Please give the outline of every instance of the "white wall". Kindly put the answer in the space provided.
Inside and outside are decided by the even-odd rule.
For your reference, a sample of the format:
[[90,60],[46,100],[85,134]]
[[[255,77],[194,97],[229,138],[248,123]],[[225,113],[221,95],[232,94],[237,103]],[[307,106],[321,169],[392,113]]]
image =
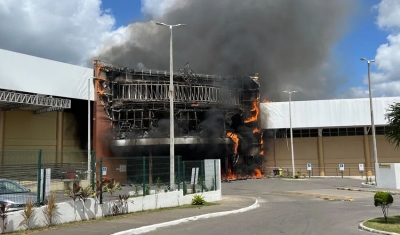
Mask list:
[[[375,163],[377,187],[380,188],[396,189],[400,189],[400,163]],[[386,166],[391,166],[389,167]]]
[[[87,199],[85,203],[81,201],[74,201],[59,203],[56,211],[55,224],[59,224],[77,221],[87,220],[106,216],[111,214],[111,210],[112,206],[116,201],[103,202],[103,204],[99,204],[97,200],[93,199]],[[175,191],[166,193],[162,192],[155,194],[142,197],[129,198],[125,206],[122,207],[124,213],[129,212],[128,213],[163,208],[180,206],[186,204],[190,204],[194,194],[183,196],[183,190],[179,191]],[[11,232],[24,229],[24,227],[19,225],[23,220],[22,211],[8,212],[7,222],[8,224],[6,232]],[[31,228],[36,227],[42,227],[46,226],[45,219],[43,212],[44,206],[43,207],[35,209],[36,213],[35,220],[31,224]],[[221,190],[216,191],[212,191],[201,193],[207,202],[212,202],[221,200]]]
[[[215,177],[216,183],[216,189],[221,189],[221,174],[220,163],[220,159],[207,159],[205,160],[204,161],[205,181],[206,187],[210,189],[213,187],[214,181],[213,181]],[[215,176],[216,174],[216,178]]]
[[[303,101],[291,101],[292,113],[292,128],[307,128],[330,127],[366,126],[371,125],[370,116],[369,99],[361,99],[347,99],[325,100]],[[271,129],[290,128],[289,115],[289,102],[269,102],[260,104],[260,109],[261,129]],[[373,101],[374,115],[375,125],[387,125],[385,118],[386,111],[389,107],[389,105],[395,102],[400,102],[400,97],[383,97],[381,98],[374,98]]]

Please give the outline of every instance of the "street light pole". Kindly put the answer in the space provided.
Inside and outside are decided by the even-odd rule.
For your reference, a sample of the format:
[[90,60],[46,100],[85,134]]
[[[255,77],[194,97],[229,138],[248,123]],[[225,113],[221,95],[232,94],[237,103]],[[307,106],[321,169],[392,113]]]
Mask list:
[[169,27],[170,31],[170,74],[169,87],[170,109],[170,190],[174,190],[175,186],[174,181],[175,183],[174,159],[175,161],[174,144],[174,96],[173,75],[173,35],[172,31],[173,27],[185,26],[185,24],[169,25],[160,22],[156,22],[157,26],[158,25]]
[[[373,143],[373,148],[374,160],[375,164],[378,163],[377,153],[376,140],[375,128],[374,119],[373,109],[372,94],[371,84],[370,73],[370,63],[375,62],[375,60],[368,60],[365,58],[360,58],[360,60],[365,61],[367,62],[368,66],[368,75],[369,93],[370,108],[371,122],[372,133]],[[376,170],[375,172],[375,179],[376,177]]]
[[289,111],[290,129],[290,133],[291,149],[292,167],[292,177],[295,178],[295,169],[294,158],[293,141],[293,136],[292,123],[291,106],[291,94],[296,92],[298,91],[282,91],[289,94]]
[[88,160],[88,166],[87,175],[87,179],[90,184],[91,181],[91,118],[90,107],[91,99],[90,101],[91,96],[90,87],[91,78],[88,78],[88,150],[87,148],[88,154],[87,156]]

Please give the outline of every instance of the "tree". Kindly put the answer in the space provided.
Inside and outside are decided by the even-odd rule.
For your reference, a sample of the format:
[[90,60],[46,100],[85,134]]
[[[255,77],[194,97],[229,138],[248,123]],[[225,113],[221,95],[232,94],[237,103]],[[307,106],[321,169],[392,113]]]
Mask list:
[[387,109],[388,113],[385,116],[386,120],[388,120],[388,125],[385,129],[385,135],[387,139],[390,143],[395,145],[395,149],[400,147],[400,103],[395,103],[391,105],[390,105],[388,111]]
[[380,206],[382,210],[384,217],[386,223],[387,221],[387,219],[390,205],[393,203],[393,198],[391,194],[387,192],[379,191],[375,193],[374,198],[374,203],[375,207],[376,207]]

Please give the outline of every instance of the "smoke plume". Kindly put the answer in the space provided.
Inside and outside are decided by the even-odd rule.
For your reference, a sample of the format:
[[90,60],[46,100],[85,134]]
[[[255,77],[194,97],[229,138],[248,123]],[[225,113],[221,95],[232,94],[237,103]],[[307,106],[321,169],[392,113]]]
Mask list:
[[116,64],[135,68],[139,66],[151,69],[169,70],[169,28],[155,25],[155,21],[161,21],[167,24],[175,24],[182,23],[187,25],[173,29],[174,55],[174,70],[176,71],[188,61],[195,73],[217,74],[224,75],[245,75],[259,73],[261,86],[261,98],[272,100],[281,100],[281,91],[287,89],[294,89],[301,91],[293,98],[310,99],[319,99],[331,96],[341,81],[331,68],[336,66],[333,62],[331,50],[345,32],[347,28],[346,23],[356,6],[356,0],[207,0],[183,1],[175,7],[170,7],[164,15],[154,17],[147,22],[139,22],[129,25],[127,31],[129,39],[117,45],[108,45],[102,48],[95,58]]

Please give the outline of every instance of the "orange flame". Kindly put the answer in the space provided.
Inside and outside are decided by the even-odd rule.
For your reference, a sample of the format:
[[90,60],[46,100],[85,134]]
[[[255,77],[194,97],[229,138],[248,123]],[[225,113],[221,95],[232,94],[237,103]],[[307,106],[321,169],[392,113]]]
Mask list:
[[263,134],[264,134],[262,131],[260,139],[260,149],[261,147],[260,155],[264,155],[264,145]]
[[101,77],[101,67],[102,66],[98,65],[96,67],[96,72],[97,78],[96,82],[97,92],[101,95],[105,94],[104,93],[104,89],[101,89],[100,82],[100,80],[105,81],[105,79]]
[[221,178],[225,179],[227,178],[229,180],[236,180],[237,178],[237,176],[236,175],[232,173],[232,169],[230,168],[228,168],[228,175],[227,177],[225,173],[222,169]]
[[252,179],[261,178],[264,176],[259,168],[255,168],[252,174],[251,175],[243,176],[239,175],[241,174],[235,174],[233,173],[231,168],[228,168],[228,175],[225,174],[224,170],[222,170],[221,174],[221,178],[224,179],[230,180],[245,179],[249,179],[254,178]]
[[236,133],[235,135],[233,132],[228,132],[226,133],[227,137],[231,138],[234,143],[234,153],[237,154],[238,147],[239,143],[239,139]]
[[263,177],[263,174],[262,174],[260,169],[256,168],[255,170],[254,168],[254,172],[252,176],[254,178],[259,178]]
[[265,103],[272,102],[266,99],[264,99],[263,98],[262,103]]
[[253,133],[259,133],[260,132],[259,128],[256,127],[253,131]]
[[253,122],[258,120],[259,112],[258,103],[255,99],[255,101],[253,101],[253,109],[250,111],[255,111],[255,115],[251,117],[250,117],[243,122],[246,123]]

